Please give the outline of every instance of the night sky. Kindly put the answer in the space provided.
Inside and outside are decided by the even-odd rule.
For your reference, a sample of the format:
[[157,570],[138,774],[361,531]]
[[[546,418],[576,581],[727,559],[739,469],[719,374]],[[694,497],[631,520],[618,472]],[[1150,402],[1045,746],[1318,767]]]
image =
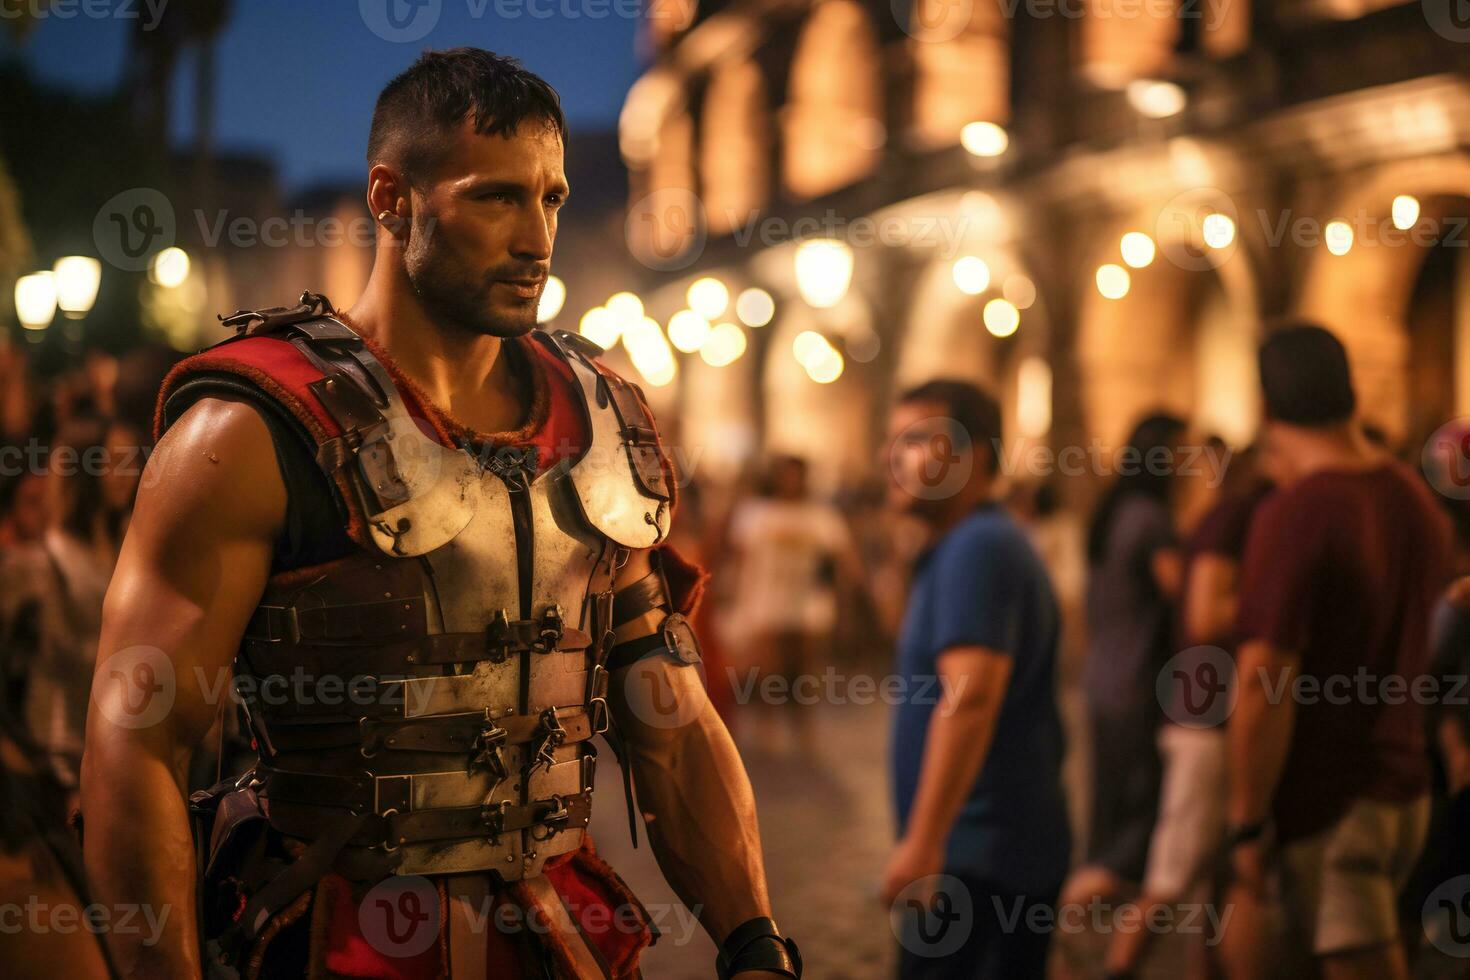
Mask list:
[[[277,161],[284,184],[293,191],[318,181],[351,178],[360,174],[373,101],[381,87],[424,49],[473,45],[516,56],[558,88],[572,125],[586,129],[614,127],[625,94],[639,72],[634,48],[637,20],[615,13],[635,9],[634,0],[234,0],[232,17],[217,48],[217,146],[268,153]],[[0,51],[18,52],[42,82],[85,92],[107,92],[116,86],[123,67],[128,35],[138,21],[85,18],[78,3],[76,17],[45,17],[22,45],[0,40]],[[193,116],[190,87],[193,59],[187,57],[177,75],[173,115],[174,137],[181,142],[190,140]],[[431,22],[410,17],[438,17],[422,38],[397,42],[383,39],[368,26],[370,19],[390,34],[394,28],[382,13],[386,3],[395,3],[407,33]],[[147,0],[112,0],[112,8],[148,20]]]

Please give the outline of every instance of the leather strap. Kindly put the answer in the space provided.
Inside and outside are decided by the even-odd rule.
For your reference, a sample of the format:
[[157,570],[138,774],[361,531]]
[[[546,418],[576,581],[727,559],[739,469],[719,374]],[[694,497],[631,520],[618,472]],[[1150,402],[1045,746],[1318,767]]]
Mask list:
[[347,813],[328,823],[322,834],[314,840],[296,860],[267,883],[248,900],[237,921],[222,934],[218,941],[220,951],[228,958],[234,959],[245,946],[259,934],[269,920],[315,884],[329,871],[337,856],[367,820],[368,816]]
[[[302,752],[359,746],[367,758],[381,751],[470,752],[479,748],[482,738],[498,730],[504,733],[503,745],[513,745],[535,741],[543,723],[539,716],[513,716],[491,721],[479,712],[404,720],[363,718],[354,723],[298,724],[274,724],[271,729],[271,742],[276,752]],[[567,733],[562,745],[583,741],[594,735],[592,719],[583,705],[558,710],[558,719]]]
[[799,952],[793,939],[781,937],[774,920],[769,917],[757,917],[746,921],[732,931],[722,944],[716,960],[717,977],[726,980],[739,972],[760,971],[777,973],[799,980],[802,970]]
[[488,931],[491,920],[491,890],[488,873],[473,873],[449,876],[445,883],[449,907],[447,914],[448,926],[449,980],[484,980],[488,975]]
[[656,608],[669,608],[667,589],[661,569],[656,568],[637,581],[616,591],[613,602],[612,627],[616,629]]
[[537,875],[522,881],[524,890],[548,916],[554,937],[561,940],[573,964],[577,980],[613,980],[609,966],[598,950],[585,937],[546,875]]

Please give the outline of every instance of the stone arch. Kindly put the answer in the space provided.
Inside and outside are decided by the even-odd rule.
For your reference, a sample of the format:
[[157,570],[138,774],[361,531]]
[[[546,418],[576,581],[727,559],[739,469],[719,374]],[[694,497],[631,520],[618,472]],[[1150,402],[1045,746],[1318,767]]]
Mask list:
[[752,213],[764,207],[769,195],[770,148],[769,111],[765,81],[758,66],[748,58],[723,63],[712,71],[703,106],[699,152],[699,165],[707,226],[711,234],[721,234],[745,223]]
[[1078,31],[1079,70],[1084,77],[1100,87],[1116,89],[1135,79],[1168,75],[1180,37],[1180,22],[1174,3],[1137,3],[1132,0],[1088,0]]
[[923,145],[940,146],[958,143],[962,127],[970,122],[987,121],[1005,125],[1009,122],[1010,54],[1009,26],[999,0],[978,0],[973,7],[944,0],[914,0],[909,46],[914,72],[914,87],[912,99],[912,135]]
[[895,387],[897,391],[940,377],[972,381],[988,391],[1001,402],[1005,444],[1014,452],[1023,436],[1018,423],[1020,394],[1017,374],[1024,359],[1035,356],[1051,362],[1050,324],[1044,299],[1040,294],[1021,314],[1020,326],[1010,338],[997,338],[988,332],[982,319],[985,303],[1000,296],[1006,279],[1016,276],[1026,277],[1036,289],[1035,280],[1013,245],[967,248],[963,254],[980,257],[991,271],[991,286],[978,296],[964,293],[953,283],[952,268],[957,255],[934,259],[921,271],[913,289],[917,300],[908,313],[895,368]]
[[[1422,420],[1414,419],[1414,343],[1432,338],[1418,337],[1411,321],[1411,305],[1436,229],[1470,245],[1470,228],[1456,230],[1450,216],[1470,216],[1470,155],[1458,153],[1381,165],[1344,188],[1321,221],[1344,220],[1355,229],[1354,246],[1344,255],[1332,255],[1321,241],[1304,242],[1309,251],[1293,308],[1298,315],[1320,322],[1337,333],[1350,353],[1361,414],[1396,439],[1421,436]],[[1462,260],[1455,278],[1459,297],[1448,343],[1452,362],[1445,365],[1453,386],[1452,412],[1470,413],[1470,269]],[[1421,223],[1409,232],[1397,232],[1390,220],[1392,199],[1399,194],[1413,195],[1421,202]]]
[[796,198],[810,198],[826,194],[869,175],[876,167],[883,141],[882,66],[878,39],[868,12],[854,0],[823,0],[815,6],[801,29],[790,71],[787,103],[782,112],[782,176],[785,189]]
[[1185,241],[1162,241],[1151,264],[1141,269],[1128,269],[1132,286],[1120,300],[1103,297],[1096,285],[1096,270],[1104,263],[1122,264],[1118,246],[1124,232],[1141,230],[1166,232],[1174,222],[1157,220],[1158,210],[1142,208],[1132,220],[1108,226],[1081,273],[1076,353],[1085,431],[1108,446],[1120,446],[1137,418],[1158,407],[1172,411],[1238,445],[1252,438],[1260,413],[1254,362],[1260,327],[1257,279],[1246,250],[1238,246],[1214,261],[1198,251],[1184,251]]

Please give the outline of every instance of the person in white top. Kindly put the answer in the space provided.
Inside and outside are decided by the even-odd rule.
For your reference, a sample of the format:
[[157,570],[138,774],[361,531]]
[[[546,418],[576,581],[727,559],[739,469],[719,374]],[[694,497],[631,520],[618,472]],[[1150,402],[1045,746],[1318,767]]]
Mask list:
[[762,712],[759,742],[766,749],[777,748],[776,714],[788,716],[799,749],[808,753],[815,749],[811,703],[818,690],[814,677],[824,645],[829,642],[836,626],[839,588],[861,582],[860,564],[849,527],[835,507],[809,497],[806,461],[787,455],[772,460],[763,494],[740,502],[732,515],[729,540],[738,562],[734,608],[730,618],[748,660],[762,674],[776,673],[786,680],[782,687],[736,685],[737,690],[750,689],[753,699],[764,700],[773,689],[782,712]]

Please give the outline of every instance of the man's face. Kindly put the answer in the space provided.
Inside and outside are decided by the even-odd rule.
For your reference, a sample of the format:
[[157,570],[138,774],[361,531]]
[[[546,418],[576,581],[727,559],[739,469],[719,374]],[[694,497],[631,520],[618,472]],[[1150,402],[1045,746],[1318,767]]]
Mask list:
[[888,475],[887,501],[892,509],[922,517],[946,513],[952,509],[957,495],[969,493],[976,478],[976,455],[969,437],[949,415],[947,406],[940,402],[916,401],[896,405],[890,413],[885,464]]
[[446,325],[481,334],[513,338],[534,329],[538,304],[549,270],[559,211],[569,194],[563,167],[563,145],[556,129],[540,119],[527,119],[510,137],[477,134],[467,120],[451,136],[433,172],[420,177],[412,191],[412,227],[404,257],[406,275],[423,306]]

